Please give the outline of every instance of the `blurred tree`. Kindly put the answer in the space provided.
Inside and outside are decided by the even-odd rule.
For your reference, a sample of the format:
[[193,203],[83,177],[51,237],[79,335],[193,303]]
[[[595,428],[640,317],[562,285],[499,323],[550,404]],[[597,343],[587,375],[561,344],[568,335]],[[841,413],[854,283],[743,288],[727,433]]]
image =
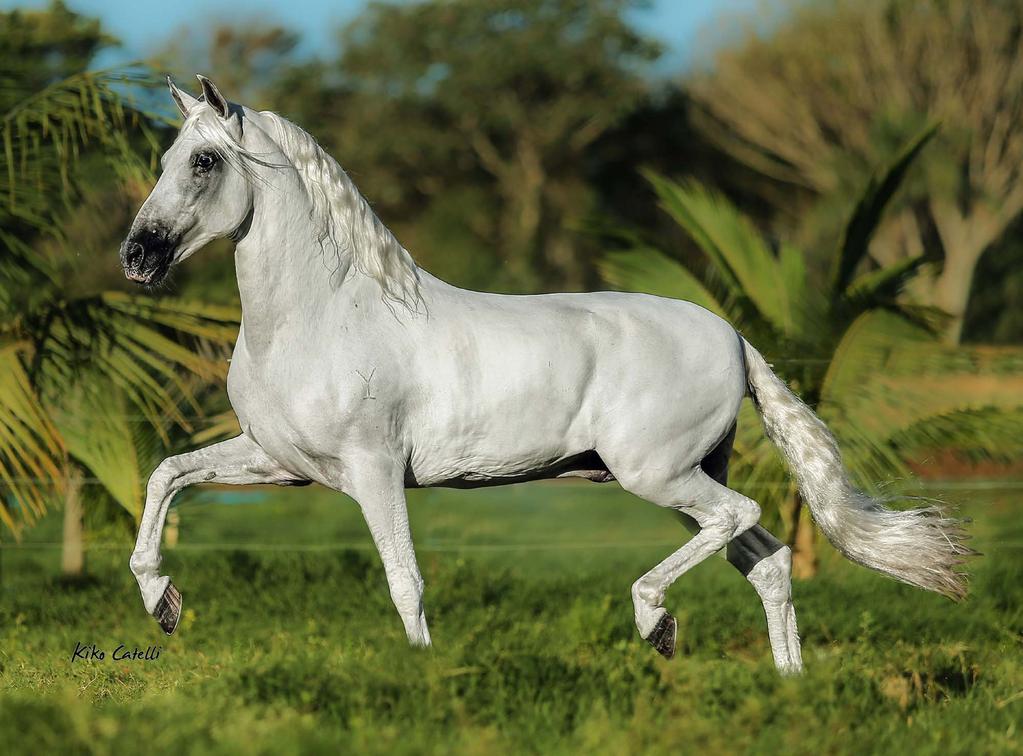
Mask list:
[[293,55],[299,40],[299,34],[282,26],[256,21],[248,21],[240,24],[219,24],[195,30],[186,30],[172,36],[166,47],[153,58],[151,64],[159,70],[168,71],[181,81],[193,81],[196,73],[215,75],[218,86],[230,94],[232,100],[256,109],[270,108],[273,104],[267,101],[267,91],[282,75],[285,68],[293,64]]
[[825,3],[797,3],[789,22],[765,38],[754,34],[742,45],[719,54],[713,70],[693,80],[690,88],[705,110],[704,132],[737,158],[784,183],[807,190],[823,200],[816,205],[818,240],[837,230],[842,210],[873,166],[885,160],[926,121],[942,120],[941,146],[929,152],[918,179],[910,183],[875,238],[870,255],[884,265],[928,253],[934,264],[923,268],[910,291],[917,302],[939,307],[951,316],[943,333],[947,342],[959,342],[977,262],[1023,209],[1023,4],[1015,0],[836,0]]
[[646,236],[670,245],[687,266],[699,268],[705,265],[705,257],[680,227],[658,207],[657,197],[645,175],[650,172],[666,175],[686,175],[719,190],[744,210],[744,214],[759,225],[768,225],[775,217],[774,208],[762,198],[772,188],[769,180],[716,148],[693,124],[693,102],[687,93],[664,81],[649,92],[633,111],[597,141],[587,160],[587,181],[598,197],[599,205],[587,223],[588,229],[596,235],[624,227],[643,229]]
[[[82,291],[76,284],[78,240],[63,234],[63,224],[89,174],[85,169],[91,160],[100,160],[107,175],[134,186],[151,184],[157,143],[149,115],[132,106],[126,92],[151,81],[138,73],[72,70],[89,62],[85,53],[56,66],[67,29],[98,29],[86,22],[70,20],[63,5],[48,11],[5,13],[0,28],[0,48],[46,50],[45,30],[58,29],[52,55],[39,54],[53,69],[47,77],[10,75],[4,80],[0,167],[0,522],[16,534],[40,514],[56,492],[66,495],[66,570],[81,570],[81,505],[86,498],[82,484],[89,475],[101,485],[89,489],[90,496],[100,492],[136,518],[141,514],[142,472],[151,462],[154,438],[169,445],[171,428],[191,429],[183,404],[194,414],[198,403],[190,375],[208,381],[223,377],[227,367],[220,350],[235,335],[235,310],[100,291]],[[149,161],[138,153],[137,134],[149,148]],[[74,48],[97,51],[101,42]],[[116,252],[111,248],[108,260],[116,267]],[[60,23],[45,20],[50,12],[59,17]]]
[[45,11],[15,10],[0,13],[0,58],[4,63],[0,71],[0,110],[5,111],[20,98],[24,91],[35,92],[85,69],[98,51],[114,43],[114,38],[104,33],[98,20],[81,16],[69,10],[61,0],[54,0]]
[[[705,275],[695,275],[671,256],[633,236],[628,249],[608,255],[600,267],[607,280],[618,287],[691,300],[727,318],[764,353],[775,358],[774,368],[817,412],[841,441],[846,463],[857,479],[867,486],[909,474],[908,464],[925,450],[963,447],[1009,458],[1019,453],[1023,427],[1023,351],[1010,349],[948,347],[935,340],[933,314],[924,309],[898,303],[898,294],[924,260],[918,255],[855,276],[884,210],[931,131],[909,144],[880,178],[869,183],[832,254],[829,284],[821,287],[809,273],[806,253],[785,242],[775,252],[744,217],[721,196],[693,182],[677,183],[649,174],[664,209],[693,239],[711,263]],[[754,488],[757,500],[775,508],[795,549],[795,570],[804,577],[814,571],[813,529],[775,449],[765,438],[747,402],[736,439],[736,477]]]
[[351,164],[369,197],[383,206],[385,215],[407,216],[410,208],[427,228],[445,228],[434,249],[420,237],[412,247],[430,263],[439,259],[442,274],[449,243],[461,248],[479,274],[481,250],[491,253],[490,268],[507,277],[496,285],[512,289],[583,288],[596,276],[585,240],[573,235],[572,227],[593,208],[592,190],[585,183],[586,155],[596,140],[634,107],[646,89],[640,70],[659,55],[658,45],[636,33],[624,19],[625,10],[638,4],[629,0],[504,0],[488,3],[454,0],[401,4],[375,3],[343,32],[338,88],[345,92],[345,112],[329,138],[343,164]]

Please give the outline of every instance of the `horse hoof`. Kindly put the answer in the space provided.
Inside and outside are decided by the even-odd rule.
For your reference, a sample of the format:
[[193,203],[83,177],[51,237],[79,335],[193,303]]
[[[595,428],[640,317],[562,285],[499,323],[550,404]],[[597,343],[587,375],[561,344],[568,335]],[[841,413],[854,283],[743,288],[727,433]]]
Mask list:
[[153,614],[167,636],[173,634],[179,622],[181,609],[181,594],[172,583],[168,583],[167,587],[157,604]]
[[670,659],[674,657],[677,628],[677,621],[673,616],[666,612],[662,616],[653,630],[646,639],[655,649],[659,653],[666,659]]

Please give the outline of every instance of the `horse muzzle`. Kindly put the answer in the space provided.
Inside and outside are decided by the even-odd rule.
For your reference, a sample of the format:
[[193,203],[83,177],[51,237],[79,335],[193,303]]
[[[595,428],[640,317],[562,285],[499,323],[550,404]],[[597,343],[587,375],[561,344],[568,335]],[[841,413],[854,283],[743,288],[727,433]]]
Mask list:
[[120,247],[120,260],[127,279],[144,285],[155,285],[165,278],[171,266],[178,243],[167,230],[159,228],[148,228],[132,233]]

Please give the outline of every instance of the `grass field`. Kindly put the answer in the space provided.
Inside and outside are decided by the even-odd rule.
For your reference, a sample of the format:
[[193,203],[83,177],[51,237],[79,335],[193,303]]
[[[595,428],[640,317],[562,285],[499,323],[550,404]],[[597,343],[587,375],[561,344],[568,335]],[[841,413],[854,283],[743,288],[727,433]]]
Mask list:
[[[781,679],[774,672],[759,602],[752,590],[723,559],[713,559],[683,577],[669,593],[667,605],[679,619],[679,655],[668,663],[637,637],[628,589],[633,580],[688,537],[669,515],[610,486],[552,482],[473,492],[421,491],[410,493],[410,511],[426,588],[426,606],[435,649],[409,650],[366,530],[352,501],[317,489],[242,491],[233,505],[211,503],[211,493],[194,496],[180,505],[180,544],[165,551],[164,568],[183,592],[185,612],[177,634],[167,639],[144,611],[127,565],[130,543],[95,544],[88,554],[89,581],[71,586],[56,579],[60,552],[45,545],[59,538],[59,512],[30,533],[24,545],[0,549],[0,746],[4,753],[422,753],[680,753],[1020,753],[1023,716],[1023,528],[1019,490],[954,491],[945,498],[965,501],[983,557],[975,562],[972,597],[960,606],[871,574],[823,550],[821,575],[794,588],[807,672],[797,679]],[[110,653],[119,645],[162,648],[157,660],[113,661]],[[97,645],[106,659],[70,661],[77,642]]]

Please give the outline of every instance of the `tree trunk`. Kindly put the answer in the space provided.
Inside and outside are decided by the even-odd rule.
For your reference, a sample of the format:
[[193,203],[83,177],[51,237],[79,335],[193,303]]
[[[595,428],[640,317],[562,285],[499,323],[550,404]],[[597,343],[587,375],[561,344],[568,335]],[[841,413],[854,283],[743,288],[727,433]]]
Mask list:
[[964,214],[950,202],[934,200],[931,204],[931,213],[942,244],[944,259],[942,271],[934,281],[932,304],[951,316],[942,337],[946,343],[954,345],[960,343],[964,319],[969,300],[974,274],[979,260],[984,251],[994,242],[1004,229],[1005,221],[1001,214],[993,213],[982,206],[975,207],[970,213]]
[[508,262],[518,283],[529,289],[535,288],[544,277],[543,262],[539,248],[544,188],[546,177],[538,153],[532,144],[524,139],[519,139],[515,162],[505,173],[501,186],[504,204],[502,225],[503,229],[503,245],[508,255]]
[[807,579],[813,577],[817,571],[817,557],[815,543],[815,528],[807,508],[803,506],[801,495],[797,492],[795,496],[795,510],[793,518],[793,527],[789,539],[789,545],[792,550],[792,576],[798,579]]
[[176,547],[179,537],[180,514],[176,508],[170,510],[166,519],[166,524],[163,533],[163,545],[167,548],[171,549]]
[[943,339],[947,344],[956,345],[961,339],[965,315],[969,300],[974,274],[982,249],[974,249],[950,256],[946,253],[943,271],[935,281],[934,304],[951,317],[943,330]]
[[[930,215],[941,242],[943,261],[940,273],[919,276],[909,283],[908,290],[913,300],[939,309],[949,316],[941,337],[946,343],[954,345],[960,343],[965,314],[968,306],[975,271],[981,256],[1004,230],[1008,218],[1015,217],[1011,212],[994,213],[981,206],[975,206],[965,214],[952,201],[932,199],[929,205]],[[921,254],[925,251],[924,234],[912,212],[907,210],[891,218],[879,228],[871,245],[871,257],[881,265],[890,265],[906,257]]]
[[62,572],[65,577],[80,577],[84,572],[84,532],[82,498],[83,473],[77,466],[70,464],[64,508],[62,548]]
[[797,523],[793,548],[793,554],[792,575],[798,579],[807,579],[816,575],[818,566],[816,547],[816,529],[808,513],[804,512]]

